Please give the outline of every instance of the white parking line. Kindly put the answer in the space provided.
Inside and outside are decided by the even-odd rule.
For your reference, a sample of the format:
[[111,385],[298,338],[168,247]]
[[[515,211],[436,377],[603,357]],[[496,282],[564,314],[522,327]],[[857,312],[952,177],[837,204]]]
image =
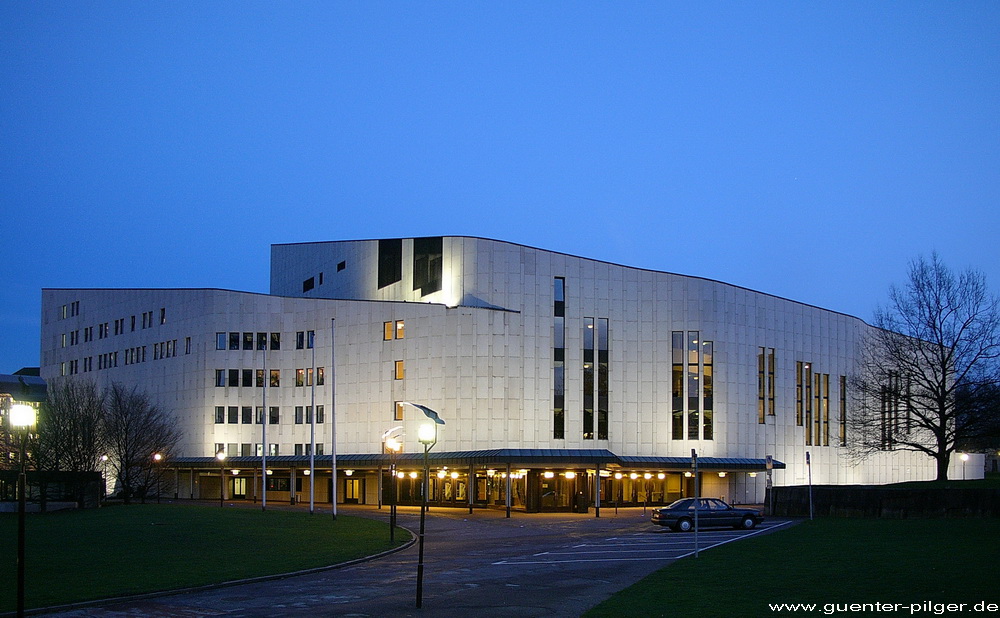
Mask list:
[[[575,551],[551,551],[535,554],[531,557],[552,556],[580,556],[592,554],[616,554],[612,556],[589,558],[526,560],[514,559],[495,561],[492,565],[523,565],[581,563],[588,562],[674,560],[695,554],[693,547],[694,540],[691,535],[677,536],[671,535],[658,542],[651,541],[644,544],[665,547],[664,549],[645,548],[631,549],[597,549],[603,547],[619,548],[625,547],[625,543],[601,544],[578,544],[563,549]],[[706,533],[702,531],[700,540],[708,542],[698,550],[703,551],[787,525],[793,522],[785,521],[749,532],[725,535],[720,540],[719,535],[706,537]],[[662,555],[643,557],[637,556],[627,557],[620,554],[635,553],[649,553],[674,554],[679,551],[684,553],[670,556]],[[621,537],[609,537],[609,541],[627,540]],[[640,533],[635,536],[640,536],[648,533]],[[686,547],[676,547],[682,544]]]

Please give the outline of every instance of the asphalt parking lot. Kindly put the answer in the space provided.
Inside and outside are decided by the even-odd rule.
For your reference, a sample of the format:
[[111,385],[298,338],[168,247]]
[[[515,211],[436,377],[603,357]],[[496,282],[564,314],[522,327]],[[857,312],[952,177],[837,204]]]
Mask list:
[[[515,514],[508,520],[502,511],[431,510],[426,527],[423,608],[415,608],[417,546],[373,560],[317,573],[137,600],[110,602],[55,614],[64,617],[201,616],[519,616],[578,616],[615,592],[675,560],[695,553],[694,533],[676,533],[649,523],[641,508],[619,509],[602,509],[601,518],[580,514]],[[752,532],[727,529],[704,530],[698,535],[699,551],[788,527],[790,520],[768,520]],[[418,528],[419,509],[400,508],[399,524],[415,532]],[[370,507],[341,507],[342,514],[387,518],[388,512]],[[234,556],[229,559],[260,559]]]

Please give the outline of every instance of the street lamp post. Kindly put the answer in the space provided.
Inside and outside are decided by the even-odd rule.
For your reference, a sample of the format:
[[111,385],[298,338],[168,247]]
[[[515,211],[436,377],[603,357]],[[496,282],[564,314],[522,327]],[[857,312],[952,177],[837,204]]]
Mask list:
[[17,589],[17,617],[24,617],[25,560],[25,523],[26,501],[26,441],[31,428],[36,424],[36,410],[30,406],[17,404],[12,406],[9,411],[9,416],[11,428],[20,435],[20,450],[19,473],[17,482],[18,504]]
[[388,452],[390,456],[391,487],[390,506],[390,542],[394,542],[394,533],[396,525],[397,503],[397,481],[396,468],[397,456],[402,448],[402,442],[396,437],[391,434],[403,428],[401,427],[395,427],[383,433],[383,443],[384,451]]
[[156,490],[157,504],[160,504],[160,483],[161,469],[160,464],[164,456],[160,453],[153,453],[154,468],[154,472],[156,475]]
[[437,432],[436,423],[426,423],[419,426],[418,437],[419,441],[424,445],[422,505],[420,515],[417,581],[416,604],[417,609],[422,607],[423,559],[424,554],[425,522],[428,499],[429,483],[429,460],[428,456],[430,449],[437,443]]
[[217,452],[216,457],[220,464],[220,508],[224,507],[224,467],[226,456],[224,449]]
[[969,459],[969,453],[960,453],[960,459],[962,462],[963,474],[962,476],[963,480],[966,480],[966,464]]

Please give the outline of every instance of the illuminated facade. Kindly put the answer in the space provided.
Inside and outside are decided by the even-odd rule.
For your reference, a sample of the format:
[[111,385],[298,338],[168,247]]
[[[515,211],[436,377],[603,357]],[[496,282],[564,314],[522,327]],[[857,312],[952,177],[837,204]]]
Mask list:
[[401,500],[413,499],[421,413],[403,401],[432,407],[446,421],[434,452],[434,500],[444,504],[484,506],[506,502],[507,479],[514,478],[511,500],[516,509],[574,508],[581,494],[590,502],[665,502],[693,491],[687,472],[695,449],[704,472],[703,492],[737,502],[763,502],[767,455],[775,460],[774,484],[805,484],[809,451],[814,483],[880,483],[934,477],[932,460],[909,453],[886,453],[854,467],[846,459],[847,378],[853,371],[859,339],[867,326],[857,318],[715,281],[612,264],[494,240],[466,237],[436,237],[272,245],[270,295],[213,289],[46,289],[43,293],[42,376],[49,381],[72,377],[139,385],[179,418],[185,436],[175,462],[179,497],[218,496],[219,471],[212,457],[220,449],[227,454],[226,496],[251,496],[258,490],[261,455],[275,467],[267,486],[280,497],[302,496],[303,469],[314,454],[317,500],[329,499],[332,445],[335,418],[339,500],[376,502],[386,475],[381,439],[386,430],[399,426],[403,440]]

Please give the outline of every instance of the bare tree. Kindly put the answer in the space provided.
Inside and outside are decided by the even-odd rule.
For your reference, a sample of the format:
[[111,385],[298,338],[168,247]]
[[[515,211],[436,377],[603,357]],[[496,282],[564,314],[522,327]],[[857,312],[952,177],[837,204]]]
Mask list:
[[103,452],[102,437],[104,409],[104,397],[93,382],[66,379],[56,383],[49,390],[47,400],[42,407],[38,425],[38,439],[34,453],[39,469],[54,471],[87,472],[97,471]]
[[162,466],[156,465],[153,459],[154,454],[159,453],[166,457],[175,449],[181,435],[175,419],[167,414],[154,404],[147,395],[134,387],[130,390],[117,382],[106,390],[105,433],[109,457],[122,491],[123,500],[127,505],[136,496],[144,498],[147,492],[155,485]]
[[1000,299],[989,294],[983,274],[970,269],[956,275],[934,253],[929,260],[921,257],[911,262],[906,286],[889,288],[889,307],[876,309],[871,330],[863,343],[859,372],[852,379],[857,401],[850,422],[851,436],[849,446],[854,457],[863,458],[879,451],[908,450],[923,453],[936,459],[937,480],[945,480],[951,456],[959,442],[968,439],[982,424],[980,416],[957,404],[959,392],[984,392],[998,384],[997,360],[1000,355]]

